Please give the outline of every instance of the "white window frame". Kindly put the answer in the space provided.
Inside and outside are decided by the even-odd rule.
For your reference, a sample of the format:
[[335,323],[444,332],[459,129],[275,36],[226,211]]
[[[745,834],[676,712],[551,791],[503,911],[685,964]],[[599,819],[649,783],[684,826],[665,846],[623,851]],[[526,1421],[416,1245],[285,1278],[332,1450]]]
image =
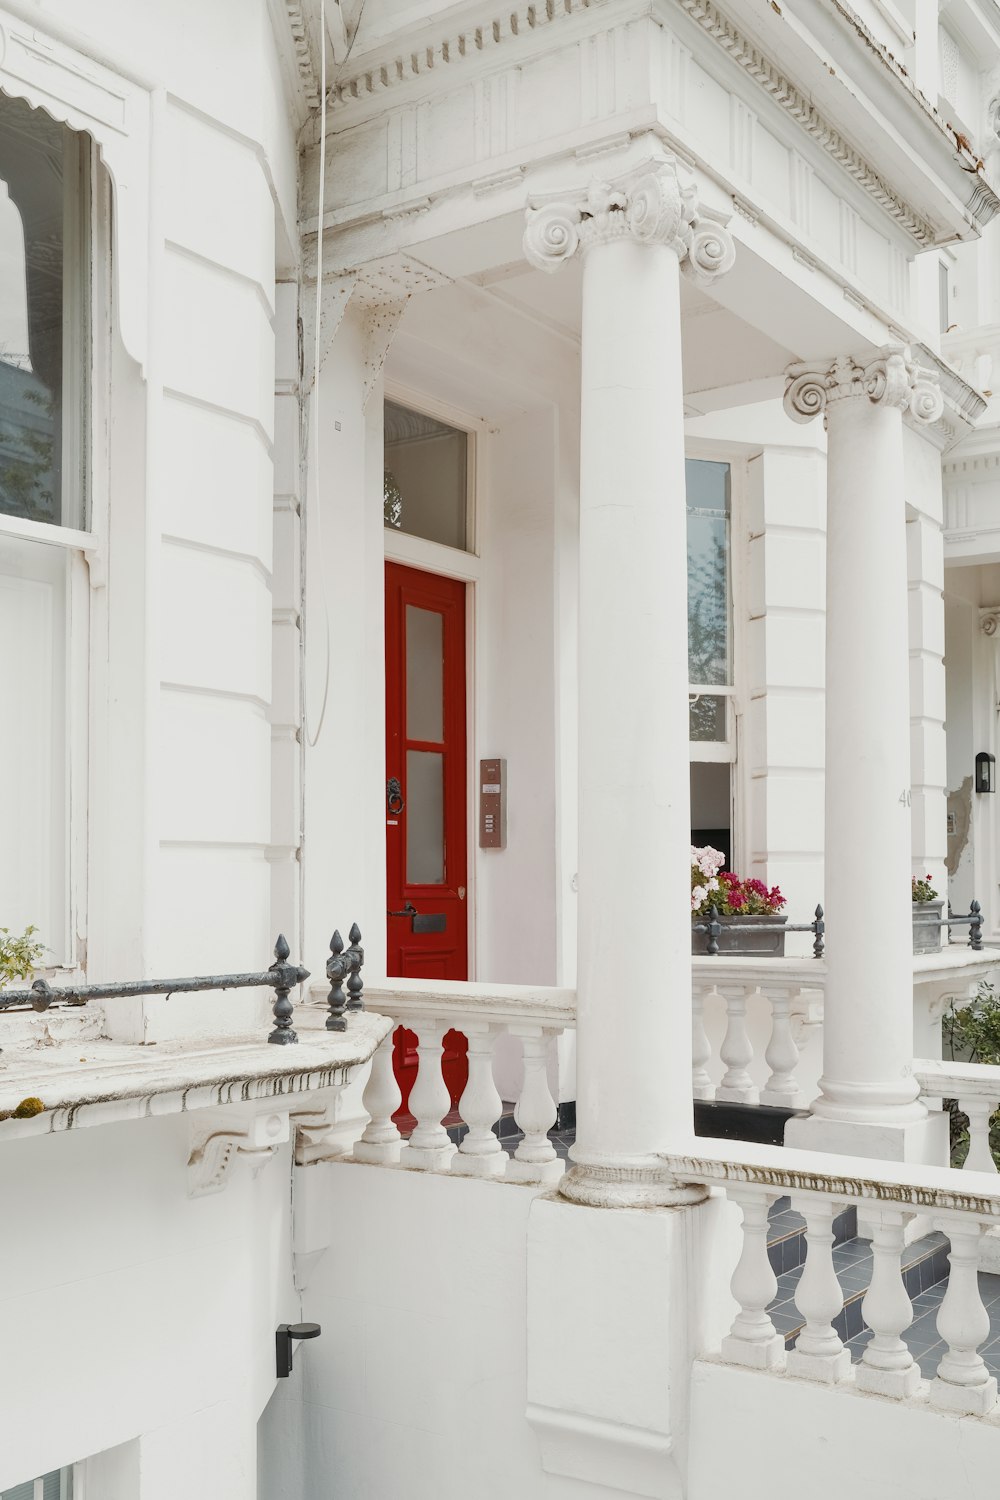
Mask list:
[[[38,934],[53,950],[56,961],[46,967],[62,975],[82,975],[87,933],[88,805],[89,768],[92,596],[105,581],[108,487],[107,400],[110,358],[110,320],[111,208],[109,187],[95,143],[90,143],[88,213],[78,220],[89,241],[74,247],[87,255],[81,277],[66,278],[63,289],[71,305],[64,314],[64,390],[69,359],[79,372],[79,403],[84,413],[83,423],[64,422],[63,475],[78,475],[82,488],[84,529],[0,514],[0,535],[60,548],[69,554],[65,616],[66,728],[66,908],[62,932]],[[72,301],[82,294],[86,303],[74,317]],[[73,399],[63,405],[73,409]]]
[[731,866],[737,870],[751,846],[749,834],[750,821],[749,792],[742,744],[744,728],[744,713],[741,695],[744,678],[743,655],[745,647],[744,606],[746,588],[744,534],[747,477],[745,456],[722,445],[689,440],[685,444],[685,459],[728,464],[730,472],[730,633],[732,683],[728,685],[689,684],[689,703],[698,695],[727,698],[727,736],[725,741],[689,741],[689,763],[727,764],[731,766],[730,791]]

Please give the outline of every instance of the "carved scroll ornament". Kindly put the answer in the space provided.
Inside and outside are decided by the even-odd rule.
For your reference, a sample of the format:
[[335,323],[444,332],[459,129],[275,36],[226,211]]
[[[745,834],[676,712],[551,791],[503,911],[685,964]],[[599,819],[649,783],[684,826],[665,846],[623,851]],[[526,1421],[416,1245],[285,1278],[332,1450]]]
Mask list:
[[848,356],[841,356],[829,364],[797,364],[788,368],[784,408],[793,420],[802,423],[826,412],[835,401],[851,398],[865,398],[874,404],[907,411],[919,423],[929,425],[939,420],[943,412],[943,400],[936,375],[915,363],[908,346],[886,348],[875,360],[861,366]]
[[675,158],[645,167],[616,182],[594,182],[585,190],[548,201],[534,201],[527,209],[523,244],[525,256],[534,268],[553,273],[581,250],[627,236],[643,244],[663,244],[674,250],[686,274],[705,286],[730,269],[736,256],[732,239],[724,225],[704,214],[698,204],[696,185]]

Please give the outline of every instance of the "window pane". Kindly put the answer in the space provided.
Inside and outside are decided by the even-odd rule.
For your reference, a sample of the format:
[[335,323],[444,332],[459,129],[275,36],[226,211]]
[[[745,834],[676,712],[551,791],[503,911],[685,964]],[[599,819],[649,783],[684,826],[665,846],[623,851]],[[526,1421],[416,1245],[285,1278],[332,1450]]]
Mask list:
[[697,699],[689,704],[689,737],[691,741],[725,742],[727,738],[727,697],[700,695]]
[[402,532],[459,549],[466,549],[468,434],[431,418],[386,401],[384,405],[384,524]]
[[441,742],[443,738],[443,622],[440,613],[409,605],[406,609],[406,668],[407,738],[413,740]]
[[83,390],[84,310],[82,248],[83,242],[82,138],[20,100],[0,98],[0,512],[55,524],[83,526]]
[[[45,956],[49,963],[64,961],[67,871],[66,784],[66,604],[69,558],[64,548],[0,537],[0,623],[5,689],[17,731],[0,735],[0,819],[8,857],[0,862],[0,924],[19,932],[30,923],[38,929],[38,937],[51,951]],[[17,850],[33,852],[31,858],[10,857]]]
[[411,884],[442,884],[444,876],[443,753],[408,750],[407,756],[406,817],[407,860],[406,881]]
[[691,810],[691,842],[697,847],[708,845],[717,849],[725,855],[724,869],[732,869],[731,798],[731,769],[728,764],[708,763],[693,763],[690,772]]
[[[689,679],[693,684],[731,684],[729,528],[730,516],[730,468],[728,464],[695,460],[686,460],[687,511]],[[692,738],[715,737],[693,734]]]

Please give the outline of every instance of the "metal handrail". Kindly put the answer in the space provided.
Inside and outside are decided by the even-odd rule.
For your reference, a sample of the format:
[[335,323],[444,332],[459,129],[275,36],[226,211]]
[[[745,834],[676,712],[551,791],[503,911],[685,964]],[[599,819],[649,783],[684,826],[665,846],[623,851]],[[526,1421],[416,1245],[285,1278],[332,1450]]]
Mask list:
[[[812,923],[806,924],[783,923],[781,933],[798,932],[809,932],[814,935],[813,958],[823,958],[825,941],[825,924],[823,908],[818,903]],[[719,918],[718,908],[710,904],[707,919],[692,924],[692,931],[708,933],[707,954],[714,956],[719,954],[719,938],[724,930]],[[760,931],[755,922],[737,920],[725,923],[725,931]]]
[[970,903],[970,911],[965,914],[953,915],[949,902],[947,915],[937,916],[929,912],[913,912],[913,921],[917,926],[942,928],[946,927],[950,930],[952,926],[969,925],[970,931],[968,945],[975,951],[982,951],[984,945],[982,939],[983,916],[980,903],[973,899]]
[[91,1000],[140,997],[145,995],[187,993],[203,991],[267,987],[275,989],[273,1008],[274,1028],[267,1038],[269,1043],[280,1045],[298,1043],[298,1037],[292,1026],[294,1008],[289,998],[289,989],[311,977],[308,970],[288,962],[290,950],[285,937],[279,934],[274,950],[275,962],[263,971],[161,980],[144,980],[52,987],[44,978],[34,981],[30,988],[0,992],[0,1011],[27,1007],[42,1013],[53,1005],[84,1006]]

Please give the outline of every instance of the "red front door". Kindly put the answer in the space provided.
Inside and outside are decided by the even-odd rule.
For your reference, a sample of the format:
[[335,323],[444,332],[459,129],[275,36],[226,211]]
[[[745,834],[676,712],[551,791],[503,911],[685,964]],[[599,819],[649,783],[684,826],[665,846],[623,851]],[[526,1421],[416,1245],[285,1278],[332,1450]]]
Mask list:
[[[468,978],[465,584],[391,563],[386,563],[386,799],[388,972],[389,976],[458,979]],[[465,1082],[465,1038],[450,1032],[445,1045],[445,1077],[456,1103]],[[406,1103],[416,1070],[415,1037],[403,1029],[395,1037],[396,1074]]]

